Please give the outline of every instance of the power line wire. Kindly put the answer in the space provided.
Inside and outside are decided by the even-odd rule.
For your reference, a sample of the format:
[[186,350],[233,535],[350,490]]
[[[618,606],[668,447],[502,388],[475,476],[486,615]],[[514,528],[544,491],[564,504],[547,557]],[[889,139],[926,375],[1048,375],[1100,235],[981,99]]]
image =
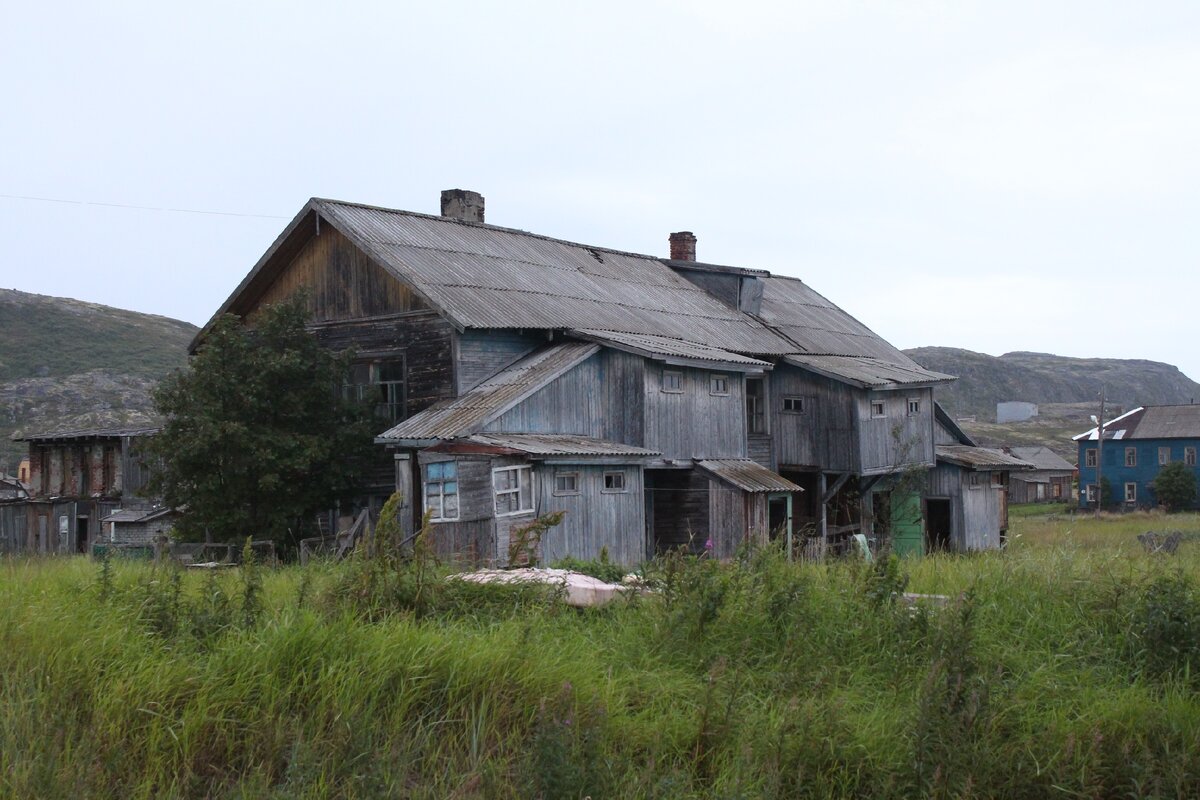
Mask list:
[[66,199],[8,194],[0,193],[0,198],[19,200],[108,207],[125,209],[224,216],[269,219],[290,219],[288,217],[273,215],[242,213],[163,207],[155,207],[94,201],[86,201]]

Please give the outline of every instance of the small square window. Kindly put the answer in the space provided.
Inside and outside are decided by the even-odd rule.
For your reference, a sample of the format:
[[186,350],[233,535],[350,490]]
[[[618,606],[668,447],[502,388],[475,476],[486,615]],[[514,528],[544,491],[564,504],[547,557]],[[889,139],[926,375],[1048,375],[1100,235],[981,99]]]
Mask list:
[[920,414],[921,408],[920,398],[909,398],[907,401],[907,414],[910,416],[915,416]]
[[1170,463],[1170,447],[1158,447],[1158,465],[1164,465]]
[[1187,466],[1196,466],[1197,462],[1196,447],[1184,447],[1184,461]]
[[1135,447],[1129,447],[1125,449],[1125,466],[1130,467],[1135,467],[1137,464],[1137,452]]
[[611,471],[604,473],[603,480],[603,492],[626,492],[626,475],[624,471]]
[[669,393],[683,393],[683,372],[676,370],[664,370],[662,374],[662,391]]
[[1087,449],[1085,452],[1085,467],[1093,467],[1097,466],[1097,449]]
[[1006,473],[998,471],[990,473],[991,477],[990,483],[994,487],[1002,487],[1006,484],[1004,480]]
[[874,418],[884,417],[886,415],[884,402],[880,400],[881,401],[871,401],[870,407],[871,411],[871,416]]
[[577,472],[560,472],[555,475],[554,495],[560,496],[569,495],[576,495],[580,494],[579,486],[580,474]]
[[799,396],[785,396],[783,399],[783,411],[789,413],[804,414],[808,412],[809,403],[807,398]]
[[1130,503],[1137,503],[1137,484],[1132,482],[1124,484],[1125,492],[1125,502]]
[[725,396],[729,394],[729,380],[727,375],[713,375],[710,379],[710,394],[715,395],[720,395]]

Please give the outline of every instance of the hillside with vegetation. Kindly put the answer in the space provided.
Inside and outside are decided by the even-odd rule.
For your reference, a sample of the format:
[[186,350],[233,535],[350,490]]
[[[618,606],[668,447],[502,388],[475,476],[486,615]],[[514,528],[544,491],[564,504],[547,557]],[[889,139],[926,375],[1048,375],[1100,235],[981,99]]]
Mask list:
[[[957,382],[937,389],[937,399],[974,439],[987,446],[1040,444],[1048,446],[1073,462],[1077,456],[1070,436],[1088,429],[1090,415],[1098,413],[1100,391],[1105,391],[1109,416],[1140,406],[1187,403],[1200,400],[1200,386],[1172,365],[1148,360],[1087,359],[1028,352],[1011,352],[997,357],[962,349],[943,347],[923,347],[903,351],[926,368],[958,376]],[[1039,416],[1025,422],[996,424],[997,402],[1020,401],[1039,404]]]
[[153,419],[150,391],[159,378],[186,363],[186,347],[198,328],[182,321],[65,298],[52,297],[11,290],[0,290],[0,468],[12,470],[26,448],[9,440],[13,432],[32,432],[57,428],[104,427],[145,423]]

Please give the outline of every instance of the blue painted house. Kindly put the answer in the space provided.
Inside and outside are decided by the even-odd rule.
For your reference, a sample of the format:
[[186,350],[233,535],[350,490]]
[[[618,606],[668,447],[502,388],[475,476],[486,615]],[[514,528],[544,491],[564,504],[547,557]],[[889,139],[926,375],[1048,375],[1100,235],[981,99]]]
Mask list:
[[1073,437],[1078,444],[1080,499],[1080,507],[1094,506],[1098,499],[1097,461],[1100,461],[1100,476],[1108,480],[1112,489],[1112,503],[1126,508],[1151,507],[1159,505],[1151,485],[1161,468],[1169,463],[1179,461],[1193,468],[1194,473],[1200,478],[1197,455],[1200,450],[1200,404],[1139,407],[1105,424],[1102,459],[1099,458],[1097,428]]

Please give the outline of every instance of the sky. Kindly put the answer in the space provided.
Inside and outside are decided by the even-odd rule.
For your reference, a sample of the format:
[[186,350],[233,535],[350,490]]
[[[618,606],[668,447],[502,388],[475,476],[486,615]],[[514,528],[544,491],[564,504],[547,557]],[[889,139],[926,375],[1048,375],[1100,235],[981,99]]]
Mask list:
[[75,298],[204,323],[309,197],[318,196],[436,214],[442,188],[473,189],[487,197],[487,222],[588,244],[665,256],[670,231],[695,231],[699,259],[799,277],[899,347],[949,346],[996,354],[1017,350],[1165,361],[1200,379],[1195,319],[1200,289],[1196,238],[1200,206],[1200,2],[804,2],[645,0],[638,2],[392,2],[20,3],[8,1],[0,33],[0,287]]

